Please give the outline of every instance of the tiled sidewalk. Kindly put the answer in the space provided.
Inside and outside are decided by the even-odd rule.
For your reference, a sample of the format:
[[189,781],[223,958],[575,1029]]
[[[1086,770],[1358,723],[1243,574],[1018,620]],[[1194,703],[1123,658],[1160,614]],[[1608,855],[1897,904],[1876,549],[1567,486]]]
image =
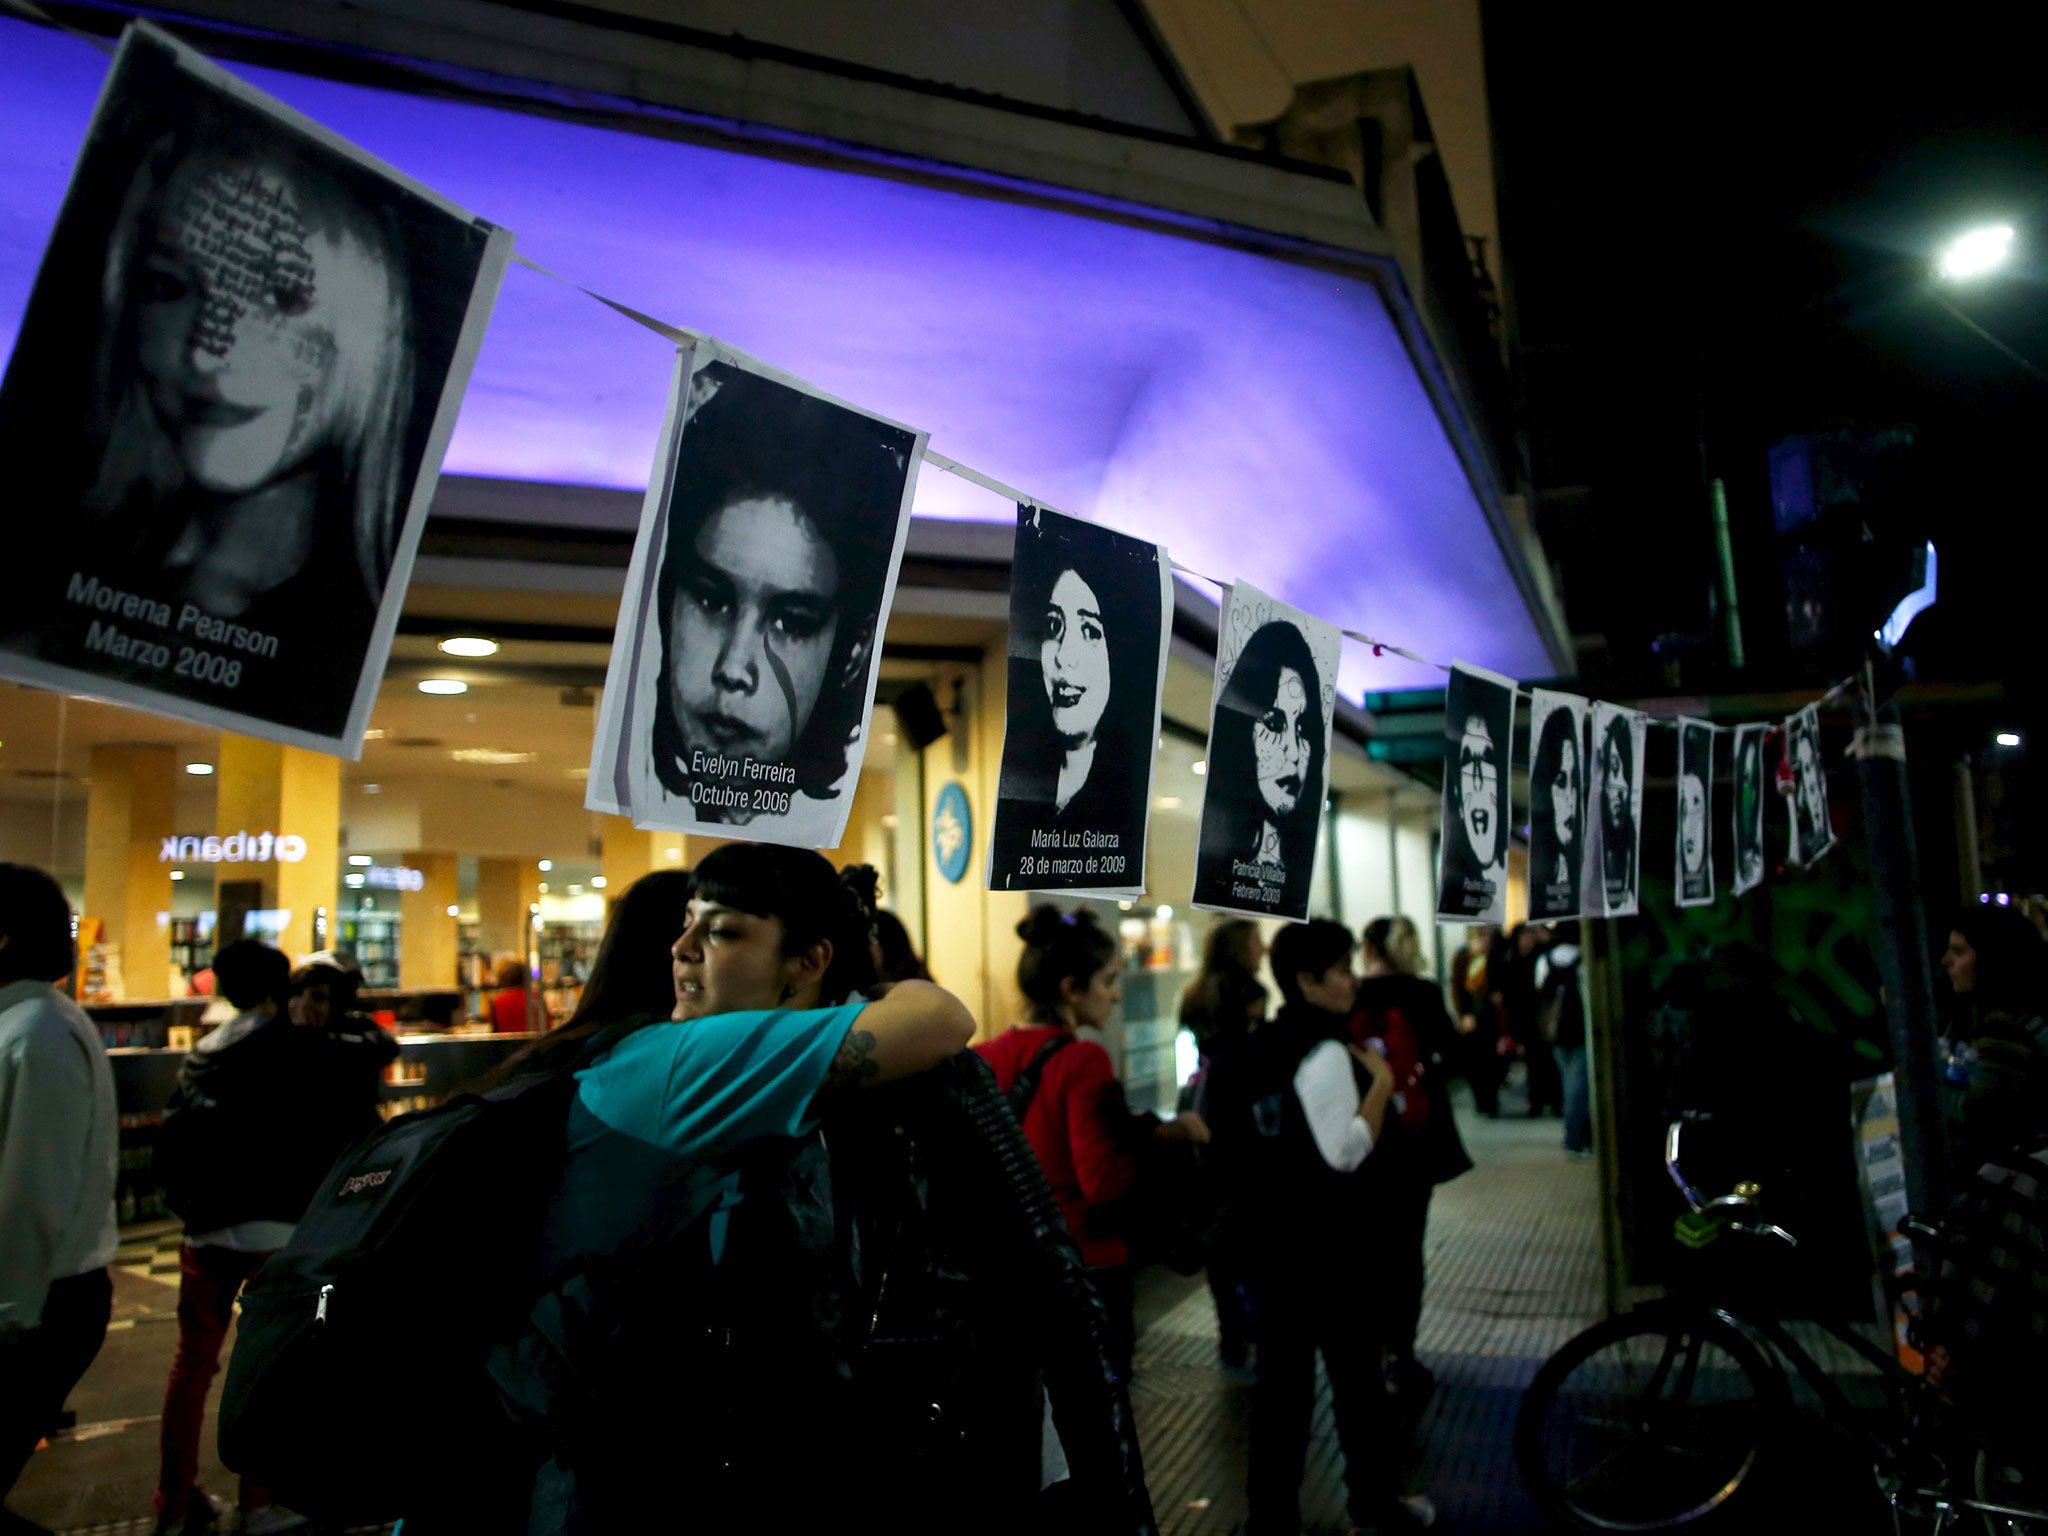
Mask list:
[[[1423,1424],[1426,1480],[1440,1511],[1440,1530],[1459,1533],[1525,1533],[1545,1529],[1522,1489],[1512,1455],[1512,1425],[1521,1392],[1545,1357],[1602,1312],[1596,1168],[1565,1157],[1558,1121],[1460,1119],[1476,1168],[1437,1192],[1426,1249],[1429,1275],[1418,1348],[1440,1383]],[[1217,1366],[1212,1303],[1200,1280],[1174,1286],[1171,1278],[1152,1281],[1146,1300],[1161,1310],[1141,1337],[1134,1397],[1160,1529],[1169,1536],[1228,1536],[1244,1519],[1244,1470],[1250,1387],[1226,1381]],[[1325,1384],[1316,1412],[1302,1508],[1310,1531],[1345,1530],[1341,1472]]]
[[[1460,1121],[1477,1168],[1438,1192],[1427,1251],[1430,1273],[1419,1347],[1440,1382],[1426,1419],[1426,1474],[1449,1533],[1524,1533],[1541,1529],[1514,1472],[1509,1434],[1520,1392],[1544,1357],[1600,1312],[1596,1169],[1565,1159],[1558,1121],[1465,1119]],[[158,1411],[175,1335],[175,1241],[169,1229],[127,1233],[116,1276],[115,1326],[99,1359],[72,1399],[81,1427],[35,1458],[10,1502],[23,1514],[73,1536],[144,1536],[154,1476]],[[1247,1388],[1224,1380],[1217,1365],[1212,1305],[1201,1279],[1150,1276],[1139,1299],[1143,1331],[1134,1393],[1161,1530],[1171,1536],[1226,1536],[1242,1521]],[[1303,1505],[1312,1529],[1343,1530],[1341,1481],[1326,1396],[1316,1417]],[[232,1495],[235,1481],[214,1458],[210,1414],[203,1477],[213,1492]]]

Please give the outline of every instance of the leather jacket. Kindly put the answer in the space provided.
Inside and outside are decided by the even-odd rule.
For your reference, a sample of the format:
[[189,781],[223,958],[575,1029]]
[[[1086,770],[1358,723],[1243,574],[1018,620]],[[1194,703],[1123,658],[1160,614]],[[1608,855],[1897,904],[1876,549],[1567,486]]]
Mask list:
[[539,1481],[530,1532],[789,1530],[850,1521],[911,1536],[965,1529],[1021,1536],[1047,1528],[1040,1491],[1041,1439],[1047,1398],[1073,1480],[1057,1519],[1064,1536],[1152,1536],[1156,1532],[1126,1387],[1111,1362],[1108,1320],[1027,1142],[984,1061],[967,1051],[925,1076],[860,1094],[808,1136],[762,1149],[743,1169],[739,1204],[688,1229],[668,1258],[592,1267],[545,1303],[546,1348],[526,1360],[544,1378],[556,1458]]

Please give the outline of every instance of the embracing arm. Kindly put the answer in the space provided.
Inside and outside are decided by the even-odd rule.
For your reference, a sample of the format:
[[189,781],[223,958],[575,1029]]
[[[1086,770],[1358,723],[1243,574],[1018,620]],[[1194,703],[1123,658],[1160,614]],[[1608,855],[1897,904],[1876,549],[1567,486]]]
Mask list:
[[859,1088],[881,1085],[930,1070],[966,1047],[974,1033],[974,1020],[963,1003],[942,988],[928,981],[905,981],[892,986],[885,996],[861,1010],[838,1048],[819,1093],[830,1097]]

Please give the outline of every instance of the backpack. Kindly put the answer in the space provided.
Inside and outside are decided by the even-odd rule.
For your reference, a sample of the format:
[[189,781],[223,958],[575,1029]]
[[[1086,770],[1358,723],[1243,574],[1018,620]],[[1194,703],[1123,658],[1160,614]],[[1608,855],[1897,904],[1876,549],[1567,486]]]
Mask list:
[[[539,1249],[548,1196],[564,1154],[568,1112],[577,1088],[572,1069],[534,1074],[383,1123],[337,1160],[283,1249],[270,1258],[247,1287],[219,1412],[219,1448],[225,1466],[272,1489],[281,1502],[318,1520],[354,1524],[396,1520],[447,1494],[452,1481],[491,1486],[490,1470],[513,1467],[526,1449],[486,1370],[492,1346],[521,1333],[540,1288]],[[594,1035],[580,1059],[587,1063],[645,1021],[636,1019]],[[402,1399],[404,1420],[424,1431],[394,1436],[378,1433]]]

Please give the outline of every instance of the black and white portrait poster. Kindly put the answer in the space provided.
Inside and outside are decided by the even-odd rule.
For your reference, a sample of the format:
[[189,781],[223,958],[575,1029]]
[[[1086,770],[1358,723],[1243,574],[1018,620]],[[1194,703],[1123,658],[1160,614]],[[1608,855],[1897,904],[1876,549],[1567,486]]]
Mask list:
[[1035,505],[1020,505],[1011,580],[1005,736],[986,878],[989,889],[1082,890],[1120,896],[1142,895],[1144,850],[1172,614],[1171,567],[1163,548]]
[[1737,726],[1734,739],[1732,799],[1733,821],[1731,843],[1735,865],[1732,893],[1739,896],[1761,884],[1764,877],[1763,825],[1764,795],[1763,748],[1767,727],[1761,724]]
[[124,33],[41,264],[0,392],[0,453],[11,468],[9,597],[0,626],[0,674],[292,744],[357,758],[448,439],[511,249],[512,237],[372,158],[144,23]]
[[1794,792],[1789,803],[1792,856],[1799,865],[1810,866],[1826,854],[1835,842],[1829,814],[1826,777],[1820,751],[1820,731],[1817,707],[1811,705],[1784,720],[1785,753],[1794,773]]
[[678,352],[659,458],[650,477],[603,695],[586,798],[588,808],[628,816],[640,827],[825,848],[836,847],[843,833],[868,737],[884,625],[894,591],[925,434],[854,408],[708,339]]
[[1638,911],[1639,843],[1648,721],[1641,713],[1596,701],[1592,709],[1589,832],[1584,874],[1587,915],[1611,917],[1633,915]]
[[1458,662],[1453,665],[1446,691],[1445,744],[1437,915],[1463,921],[1499,924],[1506,920],[1509,775],[1516,687],[1514,680]]
[[1578,918],[1585,910],[1581,900],[1587,813],[1585,732],[1588,706],[1583,697],[1538,689],[1532,691],[1530,728],[1529,897],[1531,922]]
[[1228,591],[1219,638],[1193,898],[1196,907],[1255,917],[1305,918],[1328,776],[1328,755],[1341,637],[1336,628],[1239,581]]
[[1715,897],[1711,826],[1714,726],[1701,720],[1681,718],[1678,723],[1678,760],[1675,862],[1675,887],[1679,907],[1710,905]]

